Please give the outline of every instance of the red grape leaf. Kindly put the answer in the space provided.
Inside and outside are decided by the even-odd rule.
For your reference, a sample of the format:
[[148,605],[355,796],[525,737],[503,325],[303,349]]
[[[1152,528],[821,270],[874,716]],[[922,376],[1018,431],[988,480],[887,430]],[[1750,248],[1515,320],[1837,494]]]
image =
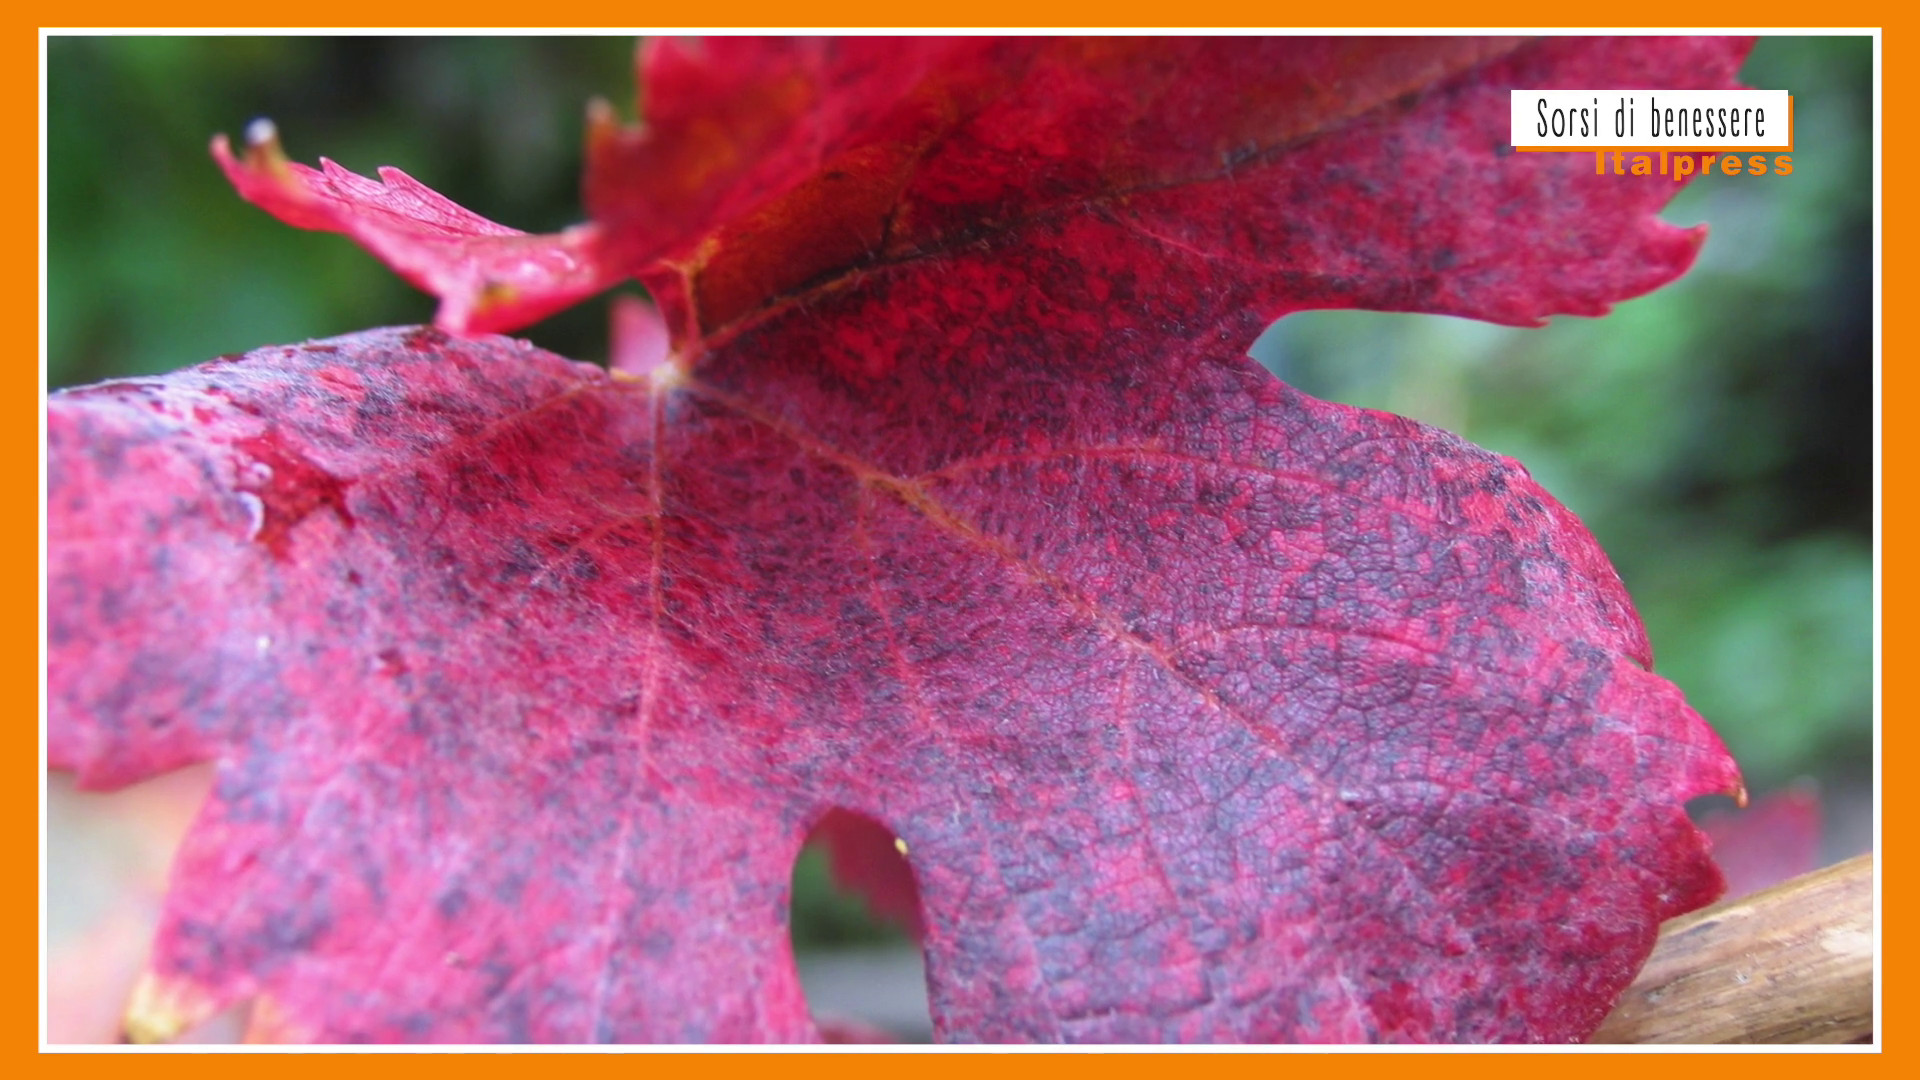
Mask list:
[[[817,132],[893,130],[924,111],[951,117],[914,160],[888,218],[908,245],[820,261],[796,284],[768,256],[820,199],[794,194],[858,158],[823,144],[817,178],[719,170],[695,259],[646,267],[677,349],[648,379],[613,376],[510,341],[384,330],[56,396],[50,412],[50,756],[95,787],[216,758],[216,792],[183,848],[137,1021],[157,1036],[221,1002],[257,995],[255,1035],[346,1040],[813,1040],[784,925],[789,873],[807,831],[836,807],[872,817],[906,842],[920,894],[936,1032],[970,1040],[1570,1040],[1591,1033],[1648,952],[1659,920],[1711,900],[1722,883],[1680,803],[1739,783],[1720,742],[1662,678],[1619,580],[1585,529],[1514,464],[1412,421],[1306,399],[1242,355],[1272,312],[1345,303],[1517,320],[1603,306],[1682,271],[1699,239],[1651,217],[1672,189],[1553,155],[1502,155],[1507,86],[1727,85],[1744,43],[1666,39],[1486,46],[1443,39],[1425,66],[1415,42],[1376,47],[1431,84],[1399,85],[1315,42],[1155,43],[1207,81],[1229,70],[1269,95],[1188,88],[1139,44],[953,46],[1024,96],[964,98],[906,78],[899,98],[812,97],[793,123]],[[838,95],[885,52],[806,45],[795,78]],[[1320,119],[1212,160],[1195,147],[1303,115]],[[696,130],[698,109],[655,82],[649,108]],[[683,56],[665,86],[734,86]],[[1124,145],[1078,176],[1101,123]],[[1149,173],[1143,132],[1166,138],[1175,163]],[[603,238],[640,247],[646,231],[609,215]],[[959,61],[938,49],[913,52],[931,80]],[[1329,119],[1316,101],[1370,103]]]
[[[211,755],[221,758],[215,797],[182,851],[155,965],[209,1003],[264,993],[290,1034],[322,1038],[805,1040],[812,1032],[786,949],[785,881],[807,826],[834,806],[882,819],[909,843],[924,899],[935,1018],[945,1035],[986,1039],[1574,1038],[1597,1022],[1667,916],[1712,898],[1719,881],[1676,800],[1735,784],[1731,764],[1674,688],[1643,670],[1644,644],[1617,581],[1583,529],[1510,464],[1412,422],[1309,401],[1220,348],[1129,362],[1089,385],[1077,360],[1023,356],[1023,379],[901,364],[830,415],[864,441],[828,443],[772,414],[794,384],[819,381],[806,361],[715,355],[699,376],[663,393],[509,343],[380,332],[62,397],[52,408],[55,758],[98,785]],[[981,440],[925,470],[885,460],[901,429],[963,433],[1046,384],[1083,395],[1047,437]]]

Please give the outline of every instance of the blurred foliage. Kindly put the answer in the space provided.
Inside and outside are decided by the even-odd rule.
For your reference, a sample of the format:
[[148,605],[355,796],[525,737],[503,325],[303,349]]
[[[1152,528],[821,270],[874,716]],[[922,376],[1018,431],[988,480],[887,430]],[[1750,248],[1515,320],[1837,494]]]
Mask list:
[[[1695,270],[1678,284],[1621,306],[1605,320],[1557,319],[1545,330],[1516,330],[1444,318],[1350,312],[1304,313],[1279,322],[1254,351],[1282,377],[1321,397],[1413,415],[1517,458],[1591,526],[1620,569],[1649,626],[1659,665],[1726,737],[1757,791],[1809,772],[1833,780],[1865,776],[1871,742],[1871,43],[1865,38],[1764,39],[1743,73],[1746,83],[1796,94],[1797,142],[1792,176],[1707,176],[1688,186],[1666,214],[1675,223],[1712,222],[1713,233]],[[434,306],[342,238],[285,228],[235,197],[204,150],[214,131],[238,135],[252,116],[272,116],[296,161],[326,155],[363,174],[392,163],[482,215],[535,232],[577,221],[583,105],[596,94],[623,106],[632,100],[632,41],[622,38],[55,38],[48,42],[49,383],[57,386],[170,369],[246,348],[430,319]],[[821,861],[809,854],[796,868],[796,940],[803,945],[874,938],[857,902],[832,896]],[[526,336],[564,356],[605,359],[605,297],[533,328]]]
[[[250,347],[431,320],[435,305],[339,236],[290,229],[238,199],[205,150],[213,133],[225,132],[237,140],[252,117],[274,118],[291,157],[310,164],[323,154],[360,173],[394,164],[463,205],[514,228],[546,232],[579,221],[582,135],[586,100],[598,94],[631,112],[634,46],[632,38],[403,38],[91,37],[48,40],[48,376],[53,386],[170,370]],[[605,360],[606,297],[542,324],[527,335],[543,346],[583,359]]]

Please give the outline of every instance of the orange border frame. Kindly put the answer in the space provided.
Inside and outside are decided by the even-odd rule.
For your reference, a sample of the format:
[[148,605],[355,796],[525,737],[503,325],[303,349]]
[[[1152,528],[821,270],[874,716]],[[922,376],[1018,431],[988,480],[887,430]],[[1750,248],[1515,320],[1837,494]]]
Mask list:
[[[957,1077],[982,1071],[1055,1080],[1065,1071],[1157,1077],[1167,1069],[1268,1079],[1277,1071],[1337,1071],[1341,1076],[1532,1075],[1544,1064],[1531,1054],[1434,1052],[1412,1059],[1398,1054],[1141,1056],[1094,1049],[1074,1055],[919,1055],[907,1060],[892,1054],[674,1054],[538,1057],[538,1067],[559,1067],[573,1076],[655,1073],[760,1077],[769,1072],[840,1079],[910,1072],[918,1076]],[[977,0],[952,11],[860,0],[835,0],[798,7],[759,0],[737,0],[726,10],[581,4],[565,11],[574,26],[622,26],[638,15],[672,20],[693,10],[705,27],[870,26],[944,28],[963,21],[978,26],[1164,26],[1173,17],[1201,26],[1271,27],[1283,20],[1350,30],[1358,10],[1297,9],[1246,0],[1190,0],[1175,7],[1132,0]],[[0,865],[38,867],[38,783],[45,770],[38,743],[38,683],[45,664],[38,645],[40,377],[37,364],[13,361],[17,427],[0,429],[10,452],[0,457],[0,492],[19,523],[0,532],[7,559],[4,682],[23,712],[10,734],[19,783],[4,788],[7,810]],[[1598,30],[1588,20],[1606,18],[1614,26],[1653,27],[1682,18],[1689,27],[1801,26],[1807,24],[1882,29],[1883,117],[1920,115],[1893,4],[1790,5],[1773,0],[1701,0],[1684,8],[1643,0],[1552,7],[1512,0],[1447,7],[1388,0],[1363,13],[1381,26],[1430,27],[1439,17],[1469,27],[1564,25],[1568,33]],[[6,88],[12,146],[38,145],[38,26],[151,26],[160,14],[182,25],[272,28],[318,21],[349,28],[387,24],[523,26],[530,14],[552,14],[520,5],[414,0],[403,7],[360,0],[296,8],[197,0],[165,8],[106,0],[81,7],[42,5],[31,25],[12,36],[14,62],[0,70]],[[1915,485],[1920,482],[1920,393],[1907,360],[1915,331],[1899,320],[1884,318],[1880,336],[1882,416],[1907,422],[1884,424],[1881,464],[1881,671],[1920,671],[1920,586],[1920,531],[1915,530]],[[1882,142],[1882,312],[1920,311],[1910,264],[1916,232],[1908,202],[1917,161],[1914,140]],[[518,1055],[280,1055],[267,1066],[276,1077],[317,1079],[347,1067],[357,1076],[417,1079],[425,1071],[522,1079],[535,1060]],[[11,1045],[32,1054],[37,1045],[39,889],[20,885],[17,874],[4,899],[16,973],[3,983]],[[165,1077],[253,1074],[263,1063],[251,1054],[142,1054],[138,1063],[105,1055],[40,1055],[24,1063],[36,1074]],[[22,153],[1,173],[17,245],[38,237],[38,180],[24,168]],[[1887,719],[1911,715],[1916,681],[1912,676],[1882,682],[1882,760],[1908,760],[1903,726]],[[36,326],[33,356],[38,356],[38,253],[8,264],[21,279],[3,293],[15,326]],[[1906,954],[1904,926],[1897,921],[1882,933],[1883,1009],[1902,1028],[1904,992],[1888,957]],[[1799,1057],[1744,1057],[1736,1069],[1763,1075],[1819,1068],[1878,1068],[1880,1056],[1833,1058],[1815,1065]],[[1550,1068],[1569,1077],[1614,1073],[1623,1063],[1611,1052],[1557,1055]],[[1877,853],[1884,897],[1902,897],[1909,879],[1897,840]],[[1883,836],[1906,836],[1907,807],[1896,800],[1883,809]],[[1728,1066],[1662,1056],[1662,1064],[1690,1071]],[[1903,1045],[1882,1020],[1881,1046]],[[36,260],[31,286],[24,266]]]

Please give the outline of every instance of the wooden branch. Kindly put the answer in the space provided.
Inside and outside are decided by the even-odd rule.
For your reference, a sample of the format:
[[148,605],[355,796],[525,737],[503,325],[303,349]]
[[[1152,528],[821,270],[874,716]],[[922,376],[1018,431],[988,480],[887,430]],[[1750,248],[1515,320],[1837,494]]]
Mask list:
[[1874,946],[1872,915],[1873,856],[1868,854],[1759,892],[1668,921],[1663,927],[1650,960],[1592,1041],[1598,1043],[1842,1043],[1871,1038]]

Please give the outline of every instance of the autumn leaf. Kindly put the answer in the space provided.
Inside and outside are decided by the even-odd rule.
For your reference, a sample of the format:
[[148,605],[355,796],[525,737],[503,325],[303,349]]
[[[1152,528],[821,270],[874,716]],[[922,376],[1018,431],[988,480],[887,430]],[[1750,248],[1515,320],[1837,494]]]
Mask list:
[[350,1041],[815,1041],[789,949],[785,894],[801,840],[835,810],[864,815],[902,841],[918,888],[936,1034],[954,1041],[1582,1040],[1644,960],[1660,920],[1713,899],[1722,886],[1683,800],[1739,787],[1721,743],[1662,678],[1621,583],[1587,531],[1516,464],[1409,420],[1310,400],[1243,355],[1269,318],[1306,307],[1369,306],[1531,323],[1556,312],[1594,313],[1683,272],[1702,237],[1653,218],[1674,188],[1665,178],[1595,177],[1581,158],[1504,153],[1508,87],[1728,86],[1746,43],[1718,40],[1128,41],[661,43],[642,64],[649,126],[590,137],[589,225],[555,240],[511,237],[512,288],[491,275],[501,236],[413,189],[292,167],[265,139],[226,167],[247,194],[293,223],[345,230],[443,297],[447,329],[499,326],[630,274],[650,285],[673,343],[644,378],[569,362],[511,340],[394,329],[249,354],[159,378],[57,394],[50,408],[50,759],[96,788],[214,759],[215,792],[181,851],[149,976],[130,1022],[161,1037],[225,1002],[254,997],[255,1037]]

